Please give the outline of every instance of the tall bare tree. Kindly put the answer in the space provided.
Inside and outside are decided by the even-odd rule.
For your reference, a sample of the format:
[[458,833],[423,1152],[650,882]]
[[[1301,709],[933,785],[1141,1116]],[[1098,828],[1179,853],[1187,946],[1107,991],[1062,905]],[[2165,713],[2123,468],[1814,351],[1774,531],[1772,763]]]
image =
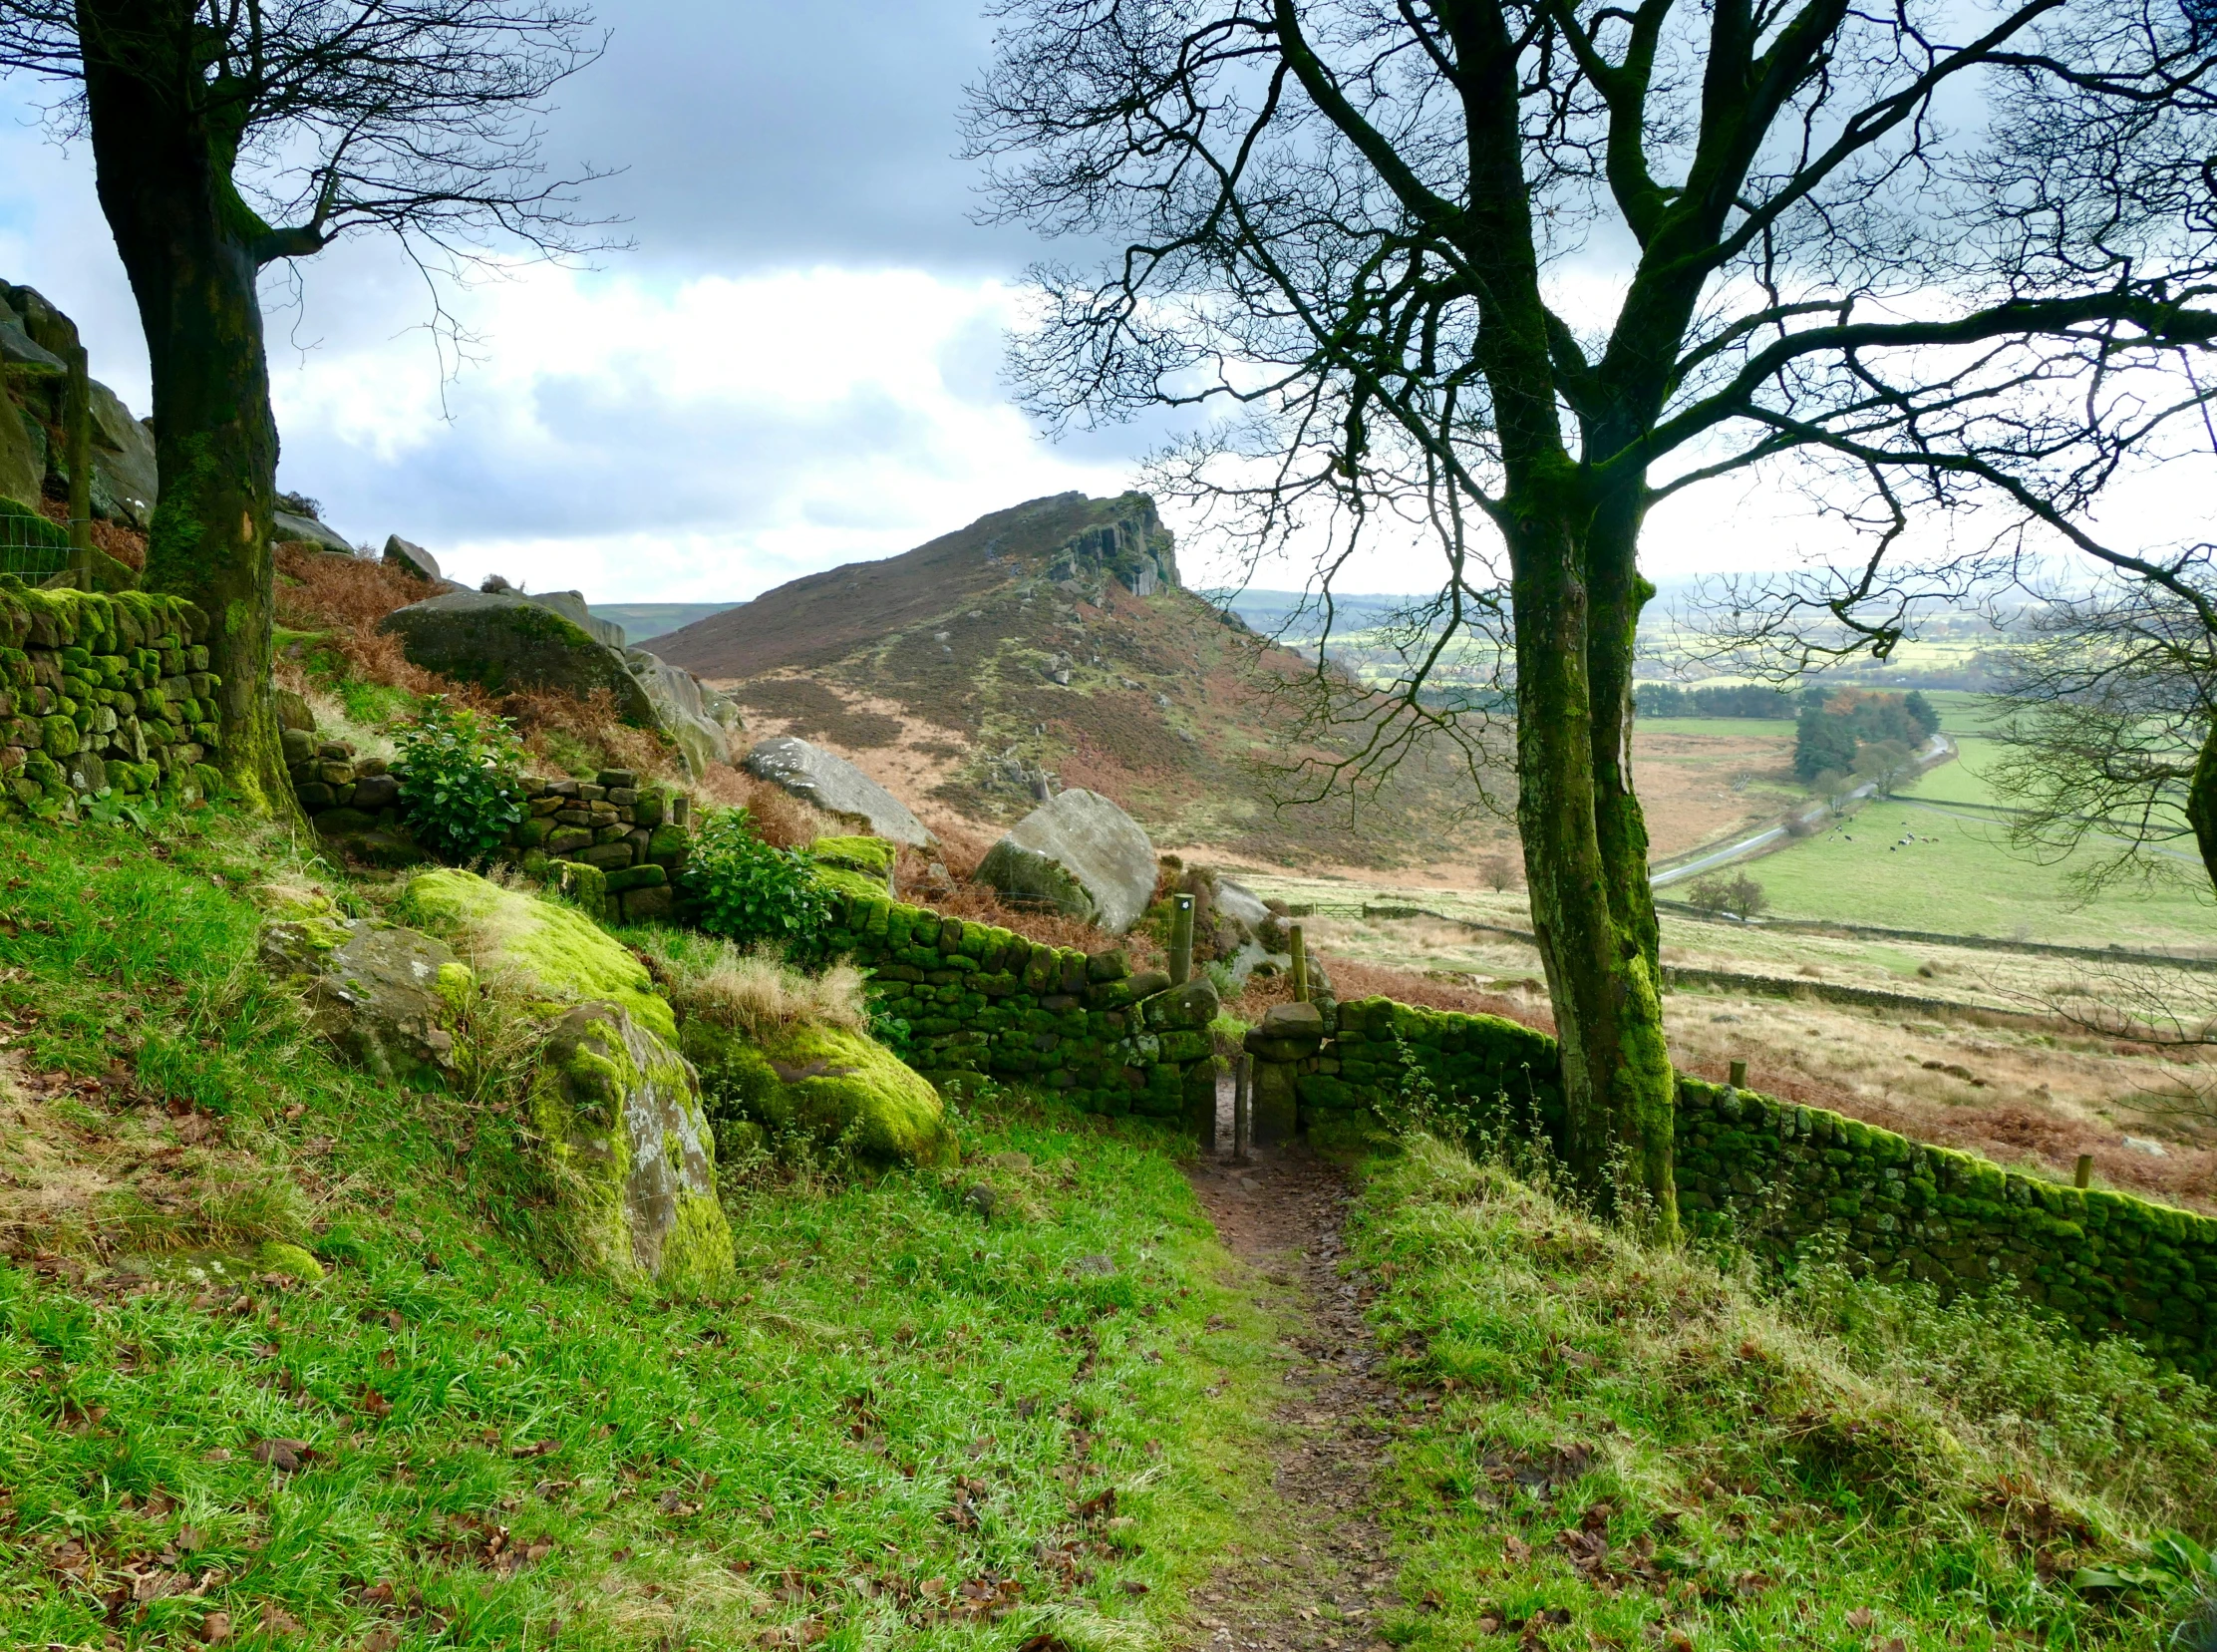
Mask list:
[[398,233],[427,272],[501,245],[538,252],[575,250],[590,229],[571,214],[577,178],[549,179],[541,168],[539,119],[550,91],[600,50],[588,12],[563,0],[0,0],[0,69],[63,84],[62,122],[89,131],[100,198],[138,302],[149,349],[160,494],[149,548],[146,583],[192,599],[211,615],[225,777],[251,806],[290,808],[268,689],[272,633],[270,525],[278,443],[270,402],[257,278],[269,264],[312,255],[342,236],[370,229]]
[[1671,1217],[1674,1077],[1664,1042],[1645,825],[1629,766],[1634,633],[1651,591],[1637,555],[1646,514],[1663,498],[1764,465],[1851,484],[1882,548],[1907,525],[1900,466],[1950,504],[1960,463],[1984,464],[2053,509],[2101,477],[2042,460],[2194,400],[2174,382],[2176,348],[2211,338],[2209,239],[2199,225],[2106,226],[2088,187],[2020,188],[2029,166],[1995,166],[1990,115],[2038,103],[2132,105],[2188,133],[2212,74],[2206,30],[2162,0],[2032,0],[2018,5],[1800,0],[1005,0],[999,56],[971,103],[972,151],[989,165],[998,214],[1122,248],[1098,269],[1041,268],[1039,321],[1016,350],[1032,408],[1052,422],[1194,410],[1198,434],[1165,455],[1161,470],[1260,556],[1324,540],[1323,585],[1365,539],[1426,534],[1441,553],[1434,651],[1415,654],[1410,689],[1466,634],[1509,620],[1520,821],[1532,907],[1564,1055],[1570,1164],[1603,1192],[1617,1158]]

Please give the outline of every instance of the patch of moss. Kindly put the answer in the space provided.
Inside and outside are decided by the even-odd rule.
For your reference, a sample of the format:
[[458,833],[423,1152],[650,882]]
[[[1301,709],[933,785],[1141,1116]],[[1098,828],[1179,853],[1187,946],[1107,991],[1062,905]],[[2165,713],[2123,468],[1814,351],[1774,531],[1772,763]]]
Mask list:
[[807,855],[820,867],[837,867],[874,877],[881,889],[889,884],[897,853],[896,846],[886,839],[868,835],[820,836],[809,845]]
[[258,1272],[278,1274],[306,1283],[322,1281],[326,1271],[311,1253],[299,1245],[274,1240],[263,1243],[255,1252],[254,1263]]
[[713,1118],[750,1120],[777,1134],[802,1130],[826,1145],[842,1143],[857,1156],[871,1159],[936,1163],[952,1159],[954,1145],[939,1095],[925,1079],[864,1035],[838,1028],[803,1025],[790,1026],[761,1041],[701,1019],[687,1022],[680,1049],[699,1068]]
[[619,1004],[648,1031],[673,1045],[678,1036],[669,1002],[657,995],[645,966],[623,946],[575,908],[522,891],[502,887],[467,870],[443,868],[412,878],[399,908],[407,919],[463,943],[488,963],[525,977],[548,998],[567,1005],[603,1001]]

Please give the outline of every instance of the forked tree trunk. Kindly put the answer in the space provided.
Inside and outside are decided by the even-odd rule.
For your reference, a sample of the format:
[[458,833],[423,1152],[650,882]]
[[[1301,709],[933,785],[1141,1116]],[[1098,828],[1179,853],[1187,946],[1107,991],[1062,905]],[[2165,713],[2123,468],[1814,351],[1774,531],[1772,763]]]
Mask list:
[[2217,888],[2217,717],[2212,717],[2190,778],[2185,813],[2194,833],[2207,876],[2213,888]]
[[1662,1237],[1677,1231],[1674,1156],[1675,1083],[1662,1026],[1656,923],[1646,864],[1647,836],[1629,766],[1633,643],[1639,612],[1651,590],[1633,563],[1638,513],[1593,511],[1580,505],[1525,517],[1510,535],[1516,637],[1519,816],[1534,924],[1557,1025],[1566,1106],[1565,1158],[1574,1177],[1615,1207],[1643,1194]]
[[253,241],[264,228],[237,197],[229,174],[237,137],[210,130],[198,107],[190,0],[82,0],[79,15],[98,193],[135,293],[149,347],[159,491],[145,572],[146,586],[193,600],[210,618],[210,669],[219,676],[220,741],[213,759],[238,799],[261,813],[291,809],[268,682],[272,648],[270,521],[278,440],[269,400]]

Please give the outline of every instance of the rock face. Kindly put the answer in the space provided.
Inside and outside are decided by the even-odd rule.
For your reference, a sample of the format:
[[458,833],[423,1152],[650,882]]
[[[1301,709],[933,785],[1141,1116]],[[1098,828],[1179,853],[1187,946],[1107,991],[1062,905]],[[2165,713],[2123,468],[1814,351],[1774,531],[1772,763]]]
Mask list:
[[741,1122],[778,1135],[803,1131],[824,1148],[840,1143],[859,1156],[873,1160],[932,1163],[951,1157],[952,1145],[939,1096],[928,1082],[866,1036],[840,1028],[794,1024],[759,1040],[698,1017],[685,1025],[682,1050],[697,1065],[720,1129]]
[[615,623],[597,618],[591,614],[581,592],[573,590],[528,595],[526,599],[561,614],[603,646],[620,651],[625,647],[626,640],[623,628]]
[[27,506],[35,506],[42,493],[45,470],[44,437],[33,422],[25,418],[5,396],[0,396],[0,496]]
[[126,521],[143,530],[151,526],[158,494],[157,453],[153,434],[106,385],[94,380],[89,385],[92,426],[92,501],[96,514]]
[[617,654],[556,609],[525,597],[503,593],[454,591],[393,611],[381,625],[399,636],[408,659],[422,667],[493,690],[547,687],[584,698],[596,691],[608,691],[624,720],[642,728],[655,726],[652,703]]
[[930,842],[930,833],[906,807],[850,763],[803,740],[789,736],[765,740],[751,751],[744,765],[749,772],[780,786],[834,817],[863,825],[872,834],[915,847]]
[[637,958],[580,912],[459,870],[442,869],[412,879],[401,904],[401,914],[458,943],[478,960],[484,979],[548,1025],[547,1045],[529,1094],[533,1125],[564,1188],[564,1244],[582,1260],[608,1277],[690,1294],[712,1287],[732,1270],[732,1238],[715,1190],[713,1139],[695,1071],[678,1050],[675,1017]]
[[435,585],[444,582],[444,577],[435,556],[423,547],[405,539],[396,534],[391,534],[383,547],[382,562]]
[[1032,812],[990,850],[976,871],[975,878],[1016,899],[1042,903],[1114,934],[1126,931],[1145,913],[1157,879],[1154,851],[1144,831],[1114,802],[1089,791],[1072,789]]
[[379,1078],[395,1083],[422,1069],[452,1067],[455,1020],[475,988],[474,976],[446,944],[420,931],[387,923],[344,919],[328,909],[265,925],[260,941],[259,959],[270,974],[307,981],[310,1016],[318,1031]]
[[[58,472],[67,444],[64,428],[68,360],[79,344],[76,325],[34,289],[0,282],[0,360],[7,365],[16,407],[0,397],[0,496],[35,504],[41,496],[50,469]],[[89,384],[91,458],[90,498],[95,517],[124,521],[143,530],[151,525],[158,487],[153,434],[107,386],[94,379]]]

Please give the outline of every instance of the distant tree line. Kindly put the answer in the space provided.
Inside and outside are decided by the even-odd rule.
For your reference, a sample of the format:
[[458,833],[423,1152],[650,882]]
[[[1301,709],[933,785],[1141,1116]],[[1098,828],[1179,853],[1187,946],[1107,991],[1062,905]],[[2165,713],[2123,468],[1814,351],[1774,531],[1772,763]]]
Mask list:
[[1804,691],[1796,723],[1794,775],[1806,784],[1828,774],[1850,775],[1879,766],[1891,771],[1901,768],[1909,754],[1929,740],[1939,727],[1939,716],[1922,693],[1892,694],[1843,689],[1827,693],[1813,689]]
[[1641,683],[1635,688],[1636,715],[1649,718],[1690,717],[1770,719],[1787,720],[1795,717],[1796,699],[1788,691],[1762,684],[1685,688],[1663,683]]

